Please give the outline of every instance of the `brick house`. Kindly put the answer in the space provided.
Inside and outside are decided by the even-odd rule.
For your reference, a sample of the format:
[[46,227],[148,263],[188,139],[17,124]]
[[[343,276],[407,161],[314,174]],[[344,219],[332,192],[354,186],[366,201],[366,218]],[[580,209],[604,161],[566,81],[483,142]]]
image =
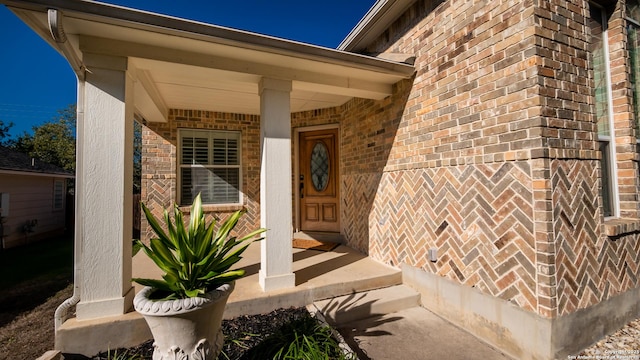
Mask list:
[[[99,149],[117,149],[126,161],[133,113],[144,124],[142,199],[157,212],[174,202],[187,206],[198,192],[203,194],[209,213],[221,214],[241,208],[250,210],[242,226],[269,228],[260,276],[264,290],[293,286],[289,243],[294,230],[338,233],[347,245],[389,265],[402,268],[405,282],[421,291],[423,305],[518,359],[551,359],[573,354],[639,315],[640,215],[637,140],[638,99],[640,6],[637,0],[505,0],[483,1],[451,0],[378,0],[336,51],[120,8],[70,2],[54,5],[64,11],[76,37],[55,42],[81,78],[82,116],[88,119],[85,136],[99,142],[81,145],[87,157],[79,163],[78,183],[85,177],[98,180],[78,190],[125,198],[125,202],[94,210],[117,215],[113,220],[127,227],[126,176],[113,183],[111,174],[127,174],[127,166],[111,162],[102,175],[81,171],[93,161],[107,161],[115,155]],[[132,293],[120,271],[130,265],[123,261],[119,269],[99,276],[123,280],[108,296],[92,290],[88,283],[78,306],[78,316],[89,319],[125,311]],[[17,14],[46,11],[45,7],[9,0]],[[112,101],[98,90],[116,94],[115,115],[91,104]],[[94,269],[104,274],[102,255],[96,252]],[[127,255],[123,236],[111,240]],[[104,28],[96,29],[85,22],[98,17]],[[116,127],[101,126],[100,116],[107,116]],[[105,38],[105,29],[126,29],[126,37],[115,31]],[[103,144],[94,134],[112,134]],[[86,218],[85,229],[100,230]],[[94,241],[95,232],[82,241]]]
[[[415,75],[394,85],[393,94],[383,100],[354,98],[338,106],[291,113],[294,160],[294,229],[305,231],[335,219],[335,229],[350,246],[392,266],[402,266],[408,282],[422,289],[424,305],[518,358],[547,358],[570,355],[640,314],[638,281],[640,263],[637,134],[634,78],[638,73],[637,30],[640,23],[639,1],[592,3],[583,1],[378,1],[338,49],[374,56],[415,55]],[[257,217],[259,184],[251,165],[259,162],[259,117],[199,111],[170,110],[168,123],[148,123],[145,135],[145,200],[165,206],[184,193],[179,177],[180,129],[220,129],[237,131],[243,135],[243,181],[244,205]],[[299,191],[298,180],[306,170],[303,157],[307,132],[321,138],[328,136],[326,128],[336,130],[338,217],[332,208],[295,200],[308,195],[309,181]],[[428,249],[436,249],[437,261],[428,260]]]

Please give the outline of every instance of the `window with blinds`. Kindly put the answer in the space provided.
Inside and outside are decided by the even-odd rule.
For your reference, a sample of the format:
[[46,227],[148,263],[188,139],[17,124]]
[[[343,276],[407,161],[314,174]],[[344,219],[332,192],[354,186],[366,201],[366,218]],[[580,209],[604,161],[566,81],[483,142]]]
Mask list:
[[199,192],[204,204],[241,204],[241,176],[240,155],[241,143],[240,132],[179,129],[180,160],[179,169],[179,198],[182,205],[190,205]]

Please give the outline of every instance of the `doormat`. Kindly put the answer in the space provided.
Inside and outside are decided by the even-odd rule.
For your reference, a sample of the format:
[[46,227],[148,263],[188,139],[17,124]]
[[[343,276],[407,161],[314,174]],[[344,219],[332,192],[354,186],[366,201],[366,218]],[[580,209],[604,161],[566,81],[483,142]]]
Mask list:
[[293,239],[293,248],[304,249],[324,251],[330,251],[337,247],[339,243],[330,242],[314,240],[300,239]]

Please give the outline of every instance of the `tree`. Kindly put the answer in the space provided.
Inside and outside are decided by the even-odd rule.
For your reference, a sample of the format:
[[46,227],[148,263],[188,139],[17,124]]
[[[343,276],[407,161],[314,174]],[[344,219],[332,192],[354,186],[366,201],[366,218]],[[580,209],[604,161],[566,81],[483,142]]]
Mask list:
[[18,151],[28,154],[45,162],[56,165],[66,170],[75,171],[75,153],[76,143],[75,139],[76,119],[76,105],[70,105],[66,108],[58,111],[58,116],[50,121],[33,127],[33,135],[26,132],[11,141],[11,147]]
[[[48,163],[53,164],[70,171],[75,171],[76,140],[75,136],[76,130],[76,105],[70,105],[59,111],[57,117],[38,126],[33,126],[33,134],[25,132],[15,138],[2,142],[12,124],[4,125],[0,120],[0,145],[4,145]],[[140,193],[141,177],[141,169],[142,125],[134,120],[134,165],[133,193]]]
[[0,121],[0,145],[6,145],[8,142],[8,140],[4,140],[8,137],[8,135],[10,128],[14,125],[11,121],[5,125],[5,124],[1,119]]

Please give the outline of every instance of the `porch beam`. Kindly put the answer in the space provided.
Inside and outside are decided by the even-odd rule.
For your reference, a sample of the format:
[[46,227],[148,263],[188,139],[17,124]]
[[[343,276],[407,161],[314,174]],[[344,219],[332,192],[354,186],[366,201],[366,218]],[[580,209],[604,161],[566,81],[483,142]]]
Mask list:
[[[395,83],[404,77],[378,73],[387,81],[379,81],[371,80],[372,73],[357,69],[344,69],[343,75],[335,71],[329,72],[321,72],[285,66],[280,66],[213,54],[201,53],[150,45],[86,36],[81,36],[80,41],[80,47],[82,51],[140,58],[215,69],[234,72],[252,74],[268,78],[296,81],[296,87],[305,90],[317,85],[316,91],[321,91],[331,94],[336,94],[380,100],[390,95],[394,92],[388,79],[393,78]],[[282,63],[287,63],[288,59],[283,56]]]
[[169,110],[147,71],[143,70],[135,70],[136,80],[134,85],[135,109],[146,120],[152,122],[167,122]]
[[260,80],[259,89],[261,104],[261,163],[260,188],[261,226],[267,229],[265,238],[261,243],[261,266],[259,274],[259,283],[264,291],[269,291],[286,288],[291,288],[295,286],[295,275],[292,270],[293,257],[292,248],[293,225],[292,220],[291,124],[290,103],[291,81],[267,78]]
[[84,61],[91,68],[82,87],[84,94],[82,108],[85,112],[79,117],[78,132],[79,143],[77,161],[79,205],[76,211],[76,220],[81,233],[75,237],[81,244],[79,266],[76,270],[76,280],[81,299],[76,308],[77,320],[85,320],[124,314],[131,309],[134,292],[131,282],[132,252],[131,242],[132,232],[133,115],[133,79],[127,70],[128,58],[84,54]]

